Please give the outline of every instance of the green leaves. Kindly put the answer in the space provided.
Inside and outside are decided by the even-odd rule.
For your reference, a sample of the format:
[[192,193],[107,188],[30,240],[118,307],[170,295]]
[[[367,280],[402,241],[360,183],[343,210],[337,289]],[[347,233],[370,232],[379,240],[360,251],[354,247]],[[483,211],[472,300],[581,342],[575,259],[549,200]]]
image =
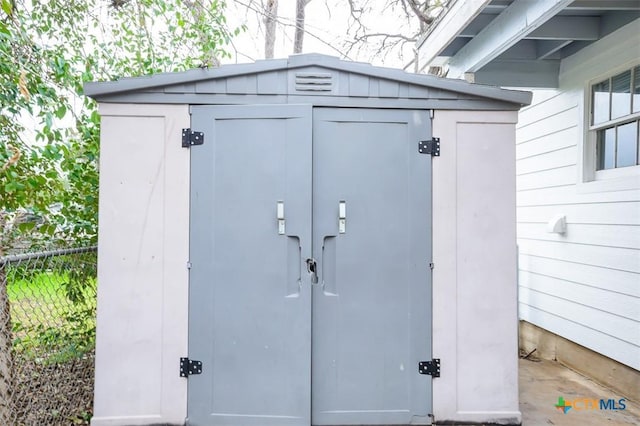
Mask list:
[[[224,15],[225,4],[216,0],[200,0],[192,2],[177,0],[137,0],[119,1],[116,7],[107,6],[107,2],[87,2],[83,0],[50,0],[43,2],[32,0],[0,0],[0,29],[0,251],[11,245],[16,236],[28,234],[31,241],[71,241],[75,244],[94,243],[97,239],[99,120],[96,102],[83,96],[83,82],[182,70],[204,64],[210,64],[227,54],[224,48],[232,35],[243,29],[228,29]],[[18,218],[36,212],[43,222],[40,226],[23,226]]]
[[67,106],[63,103],[58,106],[58,107],[55,111],[55,116],[59,119],[63,119],[66,114],[67,110]]
[[1,8],[4,13],[8,16],[12,16],[13,10],[13,6],[10,0],[1,0],[0,5]]

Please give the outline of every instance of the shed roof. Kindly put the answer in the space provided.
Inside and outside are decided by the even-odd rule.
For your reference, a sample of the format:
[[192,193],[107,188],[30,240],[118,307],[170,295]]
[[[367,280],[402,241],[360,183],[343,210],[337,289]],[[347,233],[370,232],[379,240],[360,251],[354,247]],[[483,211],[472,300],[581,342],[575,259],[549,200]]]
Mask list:
[[262,60],[250,64],[226,65],[217,68],[195,69],[183,72],[158,74],[144,77],[126,78],[111,82],[89,82],[85,84],[85,94],[101,102],[211,104],[287,103],[310,103],[317,105],[452,109],[494,109],[516,110],[531,102],[531,93],[469,83],[462,81],[408,73],[401,70],[373,66],[369,64],[341,60],[335,57],[317,54],[293,55],[286,59]]

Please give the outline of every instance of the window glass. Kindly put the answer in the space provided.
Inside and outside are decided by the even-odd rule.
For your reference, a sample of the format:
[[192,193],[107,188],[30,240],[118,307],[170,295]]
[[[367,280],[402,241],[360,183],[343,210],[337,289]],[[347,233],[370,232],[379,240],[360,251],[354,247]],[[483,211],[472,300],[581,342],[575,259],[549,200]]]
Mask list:
[[611,105],[611,119],[618,118],[631,113],[631,97],[630,93],[631,89],[631,69],[615,76],[611,80],[611,90],[612,94]]
[[601,123],[609,120],[609,80],[606,80],[597,84],[593,85],[592,92],[593,118],[593,124]]
[[610,129],[600,130],[597,133],[598,170],[615,168],[615,128],[608,128]]
[[636,66],[634,69],[634,81],[633,88],[634,86],[633,103],[633,112],[640,112],[640,66]]
[[[591,146],[590,150],[595,150],[596,160],[596,170],[602,170],[626,167],[640,167],[640,65],[636,65],[608,78],[602,80],[591,86],[591,103],[590,107],[591,119],[591,129],[589,138],[595,137],[595,147]],[[609,174],[602,174],[603,178]]]
[[622,125],[617,128],[617,142],[616,165],[618,167],[623,167],[636,165],[637,151],[638,121]]

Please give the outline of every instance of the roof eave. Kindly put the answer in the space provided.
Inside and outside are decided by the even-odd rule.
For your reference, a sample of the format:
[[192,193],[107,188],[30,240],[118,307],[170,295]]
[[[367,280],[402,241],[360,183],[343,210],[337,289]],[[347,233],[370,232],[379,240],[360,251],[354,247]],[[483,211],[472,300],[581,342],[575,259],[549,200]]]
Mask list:
[[492,0],[451,0],[444,11],[440,14],[432,24],[424,35],[420,38],[416,44],[419,54],[419,60],[421,64],[430,64],[463,30]]
[[181,72],[159,74],[135,77],[129,77],[112,81],[102,81],[86,82],[84,85],[84,95],[92,97],[96,97],[101,95],[122,93],[141,90],[151,90],[155,88],[178,84],[188,84],[206,80],[251,74],[256,73],[256,63],[261,63],[260,72],[267,72],[271,71],[284,70],[288,68],[288,64],[286,59],[281,59],[277,60],[272,60],[258,61],[255,63],[226,65],[218,68],[201,68],[193,69]]
[[472,84],[461,80],[446,79],[428,75],[407,73],[396,69],[377,67],[364,63],[343,61],[335,57],[310,54],[294,56],[287,59],[259,61],[253,64],[227,65],[213,69],[196,69],[178,73],[159,74],[145,77],[128,78],[112,82],[93,82],[85,83],[85,95],[95,98],[99,98],[105,95],[113,95],[139,91],[150,91],[154,89],[172,85],[189,84],[196,83],[200,81],[252,74],[277,71],[283,71],[312,66],[391,80],[492,99],[515,104],[520,106],[527,105],[531,102],[531,93],[525,92],[501,89],[497,87]]

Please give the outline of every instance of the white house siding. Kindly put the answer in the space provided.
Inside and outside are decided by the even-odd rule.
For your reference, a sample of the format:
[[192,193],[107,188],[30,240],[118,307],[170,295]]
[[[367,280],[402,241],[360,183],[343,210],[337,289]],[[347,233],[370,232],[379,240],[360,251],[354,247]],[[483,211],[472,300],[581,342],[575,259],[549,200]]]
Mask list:
[[[640,58],[640,20],[637,20],[562,61],[559,90],[535,91],[533,104],[520,112],[516,135],[517,210],[519,255],[519,310],[520,318],[634,368],[640,370],[640,165],[627,170],[627,175],[604,182],[584,182],[583,161],[587,104],[585,91],[590,81],[617,68],[632,64]],[[547,233],[547,223],[558,214],[566,215],[567,229],[565,234]]]

